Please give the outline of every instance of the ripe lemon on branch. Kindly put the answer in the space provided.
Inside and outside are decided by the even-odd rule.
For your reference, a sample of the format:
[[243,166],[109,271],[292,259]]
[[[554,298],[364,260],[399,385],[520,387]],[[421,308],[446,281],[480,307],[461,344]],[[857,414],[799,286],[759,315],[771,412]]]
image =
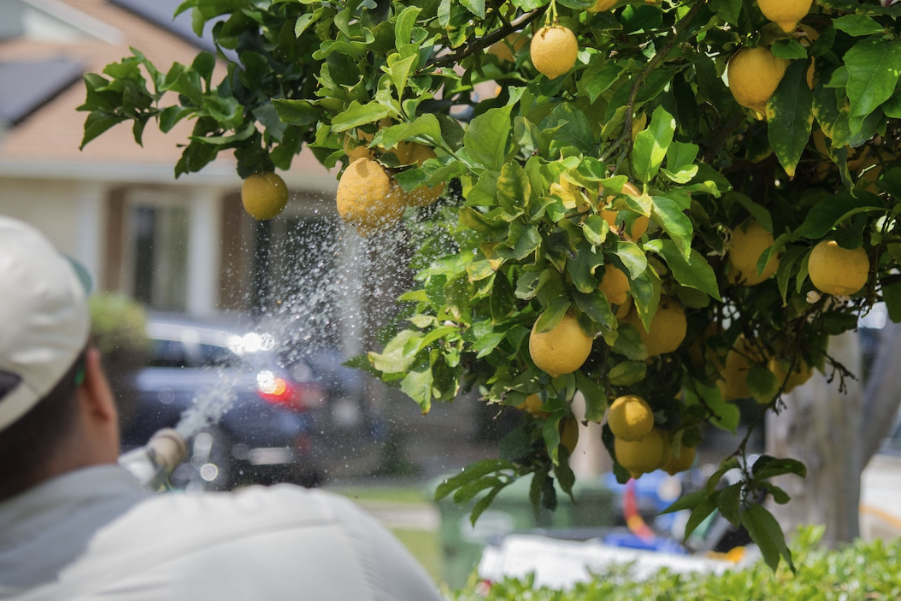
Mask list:
[[401,192],[384,168],[377,162],[361,157],[349,165],[340,178],[337,195],[337,210],[344,221],[357,227],[362,235],[389,227],[400,220],[405,208]]
[[627,301],[630,288],[630,282],[626,274],[617,267],[608,263],[604,265],[604,275],[602,280],[598,287],[599,290],[603,291],[607,299],[611,304],[618,305],[623,305]]
[[771,256],[761,273],[758,273],[757,263],[762,253],[774,243],[774,237],[754,219],[748,219],[733,230],[731,240],[728,246],[728,257],[731,268],[727,277],[730,283],[738,282],[747,286],[753,286],[759,284],[772,276],[778,268],[779,262],[778,257]]
[[[631,217],[636,214],[626,211],[618,211],[606,208],[601,210],[601,216],[616,233],[623,231],[627,236],[633,240],[638,240],[646,233],[649,223],[649,218],[643,215],[638,215],[633,218],[630,224],[623,218],[627,216]],[[641,196],[642,192],[633,183],[627,182],[622,186],[622,194],[633,196]],[[608,195],[604,200],[604,205],[610,204],[616,197],[612,195]],[[604,191],[602,187],[599,194],[604,198]]]
[[618,463],[629,472],[634,479],[638,479],[641,475],[654,471],[660,467],[665,457],[665,448],[666,442],[662,433],[657,429],[653,429],[644,437],[636,441],[627,441],[615,436],[614,443],[614,452]]
[[813,376],[813,368],[809,366],[803,359],[799,358],[791,369],[791,374],[788,373],[790,362],[783,361],[773,357],[768,363],[768,368],[776,377],[779,386],[784,385],[783,393],[788,393],[798,386],[807,382]]
[[640,440],[650,433],[654,425],[654,415],[648,403],[640,397],[633,395],[627,395],[617,398],[609,408],[607,414],[607,422],[614,436],[624,441],[631,442]]
[[774,56],[768,48],[762,47],[755,48],[743,48],[734,55],[729,62],[727,71],[728,85],[735,99],[740,105],[753,110],[762,115],[766,115],[766,104],[775,91],[785,74],[790,61]]
[[288,199],[288,189],[282,178],[273,172],[259,174],[253,174],[244,180],[241,190],[241,198],[245,211],[257,220],[266,220],[274,218],[284,210]]
[[808,267],[810,279],[816,288],[825,293],[838,296],[849,296],[857,292],[864,287],[867,282],[869,273],[869,259],[863,247],[851,250],[842,248],[834,241],[822,241],[816,245],[809,257]]
[[684,311],[675,299],[662,296],[657,310],[651,322],[649,331],[645,329],[635,308],[629,313],[623,321],[633,326],[638,332],[645,345],[649,358],[662,354],[673,352],[680,346],[687,334],[687,322]]
[[578,42],[572,31],[565,27],[559,26],[541,28],[534,36],[531,43],[530,55],[533,64],[538,71],[550,79],[555,79],[568,72],[576,63],[578,52]]
[[537,367],[555,378],[561,375],[572,373],[580,368],[590,354],[593,340],[580,327],[574,315],[567,313],[558,325],[546,332],[537,332],[537,323],[533,326],[529,340],[529,347],[530,355]]
[[619,0],[596,0],[595,4],[590,8],[587,10],[594,13],[608,10],[612,8],[616,5]]
[[790,33],[794,31],[799,21],[808,14],[812,5],[812,0],[758,0],[759,7],[764,16],[771,21],[777,23],[786,33]]

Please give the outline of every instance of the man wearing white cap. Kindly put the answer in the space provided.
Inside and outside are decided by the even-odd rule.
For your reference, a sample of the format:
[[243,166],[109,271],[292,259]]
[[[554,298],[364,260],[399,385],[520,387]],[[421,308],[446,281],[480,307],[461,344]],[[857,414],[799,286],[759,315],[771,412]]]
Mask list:
[[0,216],[0,599],[32,600],[199,601],[260,600],[437,601],[441,598],[421,567],[388,532],[342,497],[288,485],[248,488],[236,493],[151,495],[118,463],[119,437],[115,404],[96,350],[88,342],[90,325],[83,286],[74,268],[40,233],[24,223]]

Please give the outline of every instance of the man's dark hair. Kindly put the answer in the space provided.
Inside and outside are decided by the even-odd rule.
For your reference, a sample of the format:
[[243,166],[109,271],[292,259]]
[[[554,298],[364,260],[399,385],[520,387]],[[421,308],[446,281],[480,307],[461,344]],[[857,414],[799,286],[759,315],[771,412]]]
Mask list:
[[[76,380],[83,373],[86,353],[82,352],[70,368],[49,393],[20,418],[0,432],[0,455],[3,465],[0,475],[0,500],[6,499],[40,482],[46,475],[51,460],[60,443],[72,432],[77,415]],[[19,383],[19,378],[0,372],[0,399]]]

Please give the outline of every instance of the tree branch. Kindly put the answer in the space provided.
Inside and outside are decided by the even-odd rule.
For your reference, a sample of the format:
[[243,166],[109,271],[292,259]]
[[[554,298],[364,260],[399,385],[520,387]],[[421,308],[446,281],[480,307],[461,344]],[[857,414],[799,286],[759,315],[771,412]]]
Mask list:
[[511,22],[505,24],[482,38],[478,38],[460,48],[456,52],[434,57],[428,61],[422,70],[456,65],[465,58],[503,39],[508,35],[522,29],[541,16],[547,11],[547,5],[523,15]]
[[689,11],[673,30],[673,32],[664,45],[644,67],[634,82],[626,105],[627,109],[624,124],[624,133],[600,158],[601,162],[607,162],[624,143],[628,146],[626,153],[631,152],[632,143],[631,132],[635,103],[639,92],[648,74],[662,63],[696,16],[705,5],[704,1],[699,0]]

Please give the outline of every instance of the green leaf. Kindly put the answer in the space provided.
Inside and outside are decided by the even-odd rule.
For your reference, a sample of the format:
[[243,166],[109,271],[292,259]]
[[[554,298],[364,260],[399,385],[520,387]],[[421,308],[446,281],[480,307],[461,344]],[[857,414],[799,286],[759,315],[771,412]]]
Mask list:
[[669,235],[687,262],[690,258],[693,229],[691,221],[682,211],[679,205],[674,201],[668,198],[653,196],[652,200],[654,208],[652,215],[653,220]]
[[807,50],[797,41],[793,39],[782,39],[776,41],[771,47],[772,54],[777,57],[789,60],[804,59],[808,58]]
[[628,386],[642,381],[647,376],[647,364],[643,361],[622,361],[609,371],[608,376],[610,383],[616,386]]
[[[403,59],[394,61],[389,58],[389,72],[398,94],[398,99],[402,99],[407,84],[407,80],[418,58],[418,54]],[[393,57],[399,55],[392,55]]]
[[616,326],[616,321],[615,316],[611,309],[608,301],[602,291],[594,289],[589,293],[584,293],[577,291],[573,294],[573,298],[577,307],[593,321],[601,325],[608,330],[613,330]]
[[684,540],[687,540],[688,538],[701,523],[717,509],[716,494],[711,497],[707,497],[696,504],[690,515],[685,527]]
[[411,370],[401,382],[401,390],[419,404],[423,415],[428,414],[431,405],[433,380],[434,380],[430,363],[426,362]]
[[481,515],[493,502],[495,498],[504,487],[505,485],[501,484],[492,489],[492,490],[477,502],[470,513],[470,523],[474,526]]
[[458,474],[446,480],[437,487],[433,498],[437,501],[445,497],[453,491],[488,474],[505,470],[513,469],[515,467],[510,462],[502,459],[487,459],[473,463],[466,467]]
[[84,133],[81,144],[79,148],[82,149],[91,141],[112,127],[126,120],[126,117],[108,115],[98,112],[91,112],[88,116],[85,122],[84,129]]
[[339,133],[363,125],[376,122],[388,116],[391,111],[385,106],[377,102],[372,102],[365,105],[360,105],[357,101],[353,101],[347,110],[335,116],[332,121],[332,131]]
[[803,463],[797,460],[789,458],[777,458],[767,455],[761,455],[754,463],[752,467],[752,473],[754,480],[759,482],[771,478],[787,474],[794,474],[799,476],[805,478],[807,474],[807,468]]
[[607,408],[606,390],[593,379],[586,376],[579,370],[575,372],[576,386],[583,396],[586,404],[585,419],[596,423],[600,423],[604,416]]
[[504,221],[495,221],[488,218],[480,212],[468,206],[460,207],[459,216],[461,224],[474,231],[484,234],[493,240],[500,239],[506,235],[509,227]]
[[686,261],[673,240],[657,239],[646,243],[644,248],[656,252],[662,256],[671,270],[675,278],[681,285],[699,290],[706,293],[717,300],[721,300],[715,273],[706,260],[698,251],[691,249],[690,261]]
[[750,198],[742,193],[732,192],[727,195],[728,199],[736,201],[751,214],[755,221],[759,224],[768,232],[773,233],[772,218],[768,210],[762,206],[756,203]]
[[688,509],[692,509],[697,506],[700,502],[707,498],[706,491],[704,490],[698,490],[684,495],[678,499],[662,511],[661,514],[665,514],[672,513]]
[[587,218],[583,224],[583,234],[588,242],[593,245],[598,246],[603,245],[610,230],[607,222],[599,215],[592,214]]
[[876,196],[860,192],[856,198],[848,193],[843,193],[835,196],[823,198],[810,209],[804,222],[795,232],[793,239],[806,238],[812,240],[819,240],[849,217],[857,213],[875,210],[884,210],[884,206]]
[[616,243],[613,251],[620,259],[629,272],[632,279],[636,279],[646,272],[647,266],[647,259],[644,253],[638,245],[631,242],[621,241]]
[[767,104],[767,115],[769,122],[768,133],[769,141],[776,155],[789,177],[793,177],[800,158],[810,138],[813,119],[812,105],[813,95],[806,80],[809,61],[794,61],[788,68],[777,89]]
[[754,542],[758,545],[766,563],[774,571],[778,568],[780,557],[784,558],[792,572],[796,572],[790,551],[786,545],[784,535],[781,528],[775,518],[764,508],[753,503],[741,513],[741,522]]
[[868,35],[884,33],[886,28],[873,19],[865,15],[851,14],[839,18],[832,21],[832,26],[837,30],[843,31],[849,35],[855,37],[860,37]]
[[410,43],[413,29],[415,26],[417,18],[422,9],[415,6],[407,6],[397,17],[395,21],[395,41],[396,47],[399,51],[405,45]]
[[642,181],[649,182],[655,177],[665,157],[669,146],[673,142],[676,126],[675,119],[663,107],[658,107],[654,112],[649,127],[637,135],[633,146],[632,161],[635,175]]
[[592,104],[596,101],[598,97],[611,87],[616,81],[623,69],[618,65],[610,63],[606,63],[597,73],[586,73],[586,77],[590,75],[591,79],[585,89]]
[[893,323],[897,323],[901,322],[901,283],[897,283],[882,288],[883,297],[888,313],[889,318]]
[[748,388],[755,400],[761,404],[768,404],[774,397],[778,391],[780,383],[775,375],[767,368],[758,366],[754,366],[749,371],[747,377],[747,382]]
[[531,186],[527,174],[517,161],[505,163],[502,168],[496,184],[498,202],[508,215],[515,216],[523,214],[527,208],[531,193]]
[[[372,364],[375,368],[384,373],[394,373],[405,372],[411,367],[416,354],[415,350],[422,337],[420,333],[412,330],[402,330],[390,341],[386,345],[382,353],[369,352],[369,356]],[[414,348],[414,353],[405,349]],[[411,341],[415,343],[408,346]]]
[[306,100],[273,99],[272,103],[281,121],[288,125],[296,125],[302,127],[306,127],[317,122],[319,118],[319,111],[313,104]]
[[485,0],[460,0],[462,5],[474,15],[481,19],[485,19]]
[[541,333],[550,331],[560,323],[571,305],[569,300],[562,296],[558,296],[553,299],[547,309],[540,315],[535,324],[534,331]]
[[299,38],[306,30],[317,18],[318,11],[311,13],[305,13],[298,18],[295,24],[295,37]]
[[485,169],[500,171],[504,164],[507,144],[512,128],[510,117],[512,106],[491,109],[472,120],[469,127],[464,135],[464,146],[470,157]]
[[722,515],[735,527],[740,526],[740,516],[741,496],[743,484],[742,481],[724,488],[720,493],[717,500],[717,507]]
[[604,259],[603,254],[599,248],[592,246],[587,240],[581,240],[577,246],[576,256],[567,262],[566,267],[577,290],[583,293],[589,294],[596,290],[598,285],[598,281],[594,276],[595,269],[599,266],[604,264]]
[[860,41],[844,54],[844,59],[849,75],[846,89],[850,105],[850,128],[852,133],[862,130],[863,118],[874,112],[879,106],[891,97],[899,80],[901,59],[901,42],[884,40],[881,36],[873,36]]
[[498,256],[507,259],[521,260],[533,253],[541,246],[541,237],[535,224],[523,224],[519,221],[515,221],[510,224],[508,237],[505,244],[497,246],[495,251]]

